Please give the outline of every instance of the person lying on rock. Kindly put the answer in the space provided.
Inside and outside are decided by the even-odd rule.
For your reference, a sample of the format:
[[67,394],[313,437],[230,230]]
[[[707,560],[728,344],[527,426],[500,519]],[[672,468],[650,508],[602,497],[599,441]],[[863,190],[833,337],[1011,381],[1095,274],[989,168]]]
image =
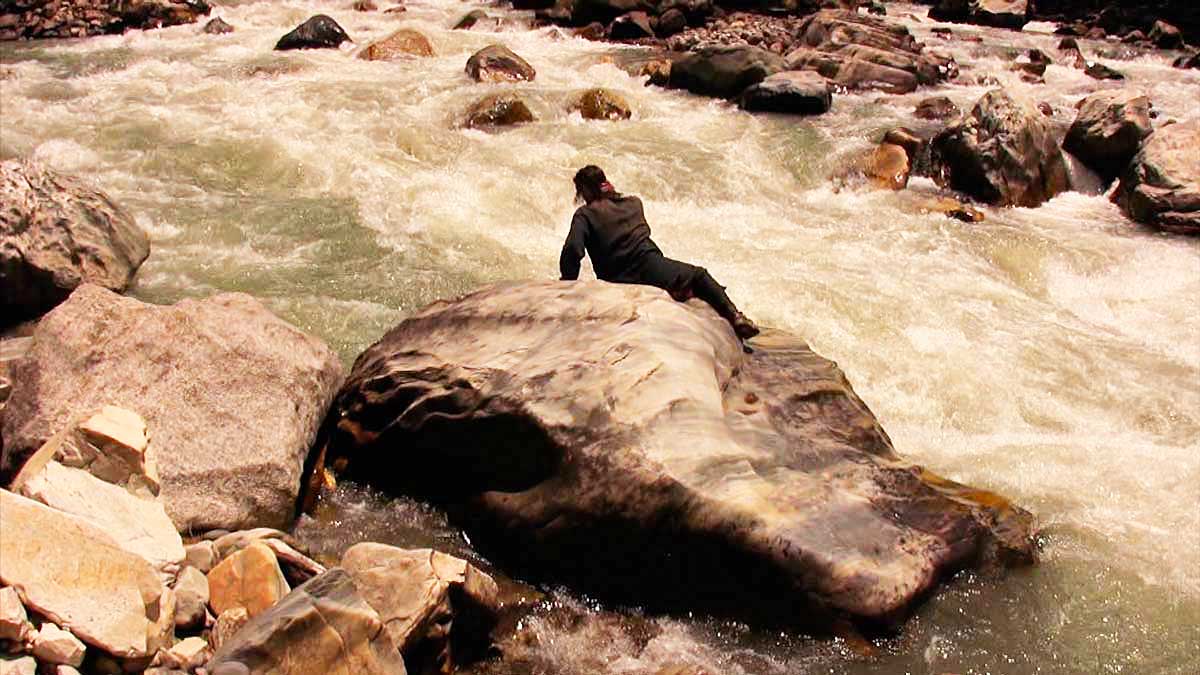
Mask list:
[[693,297],[706,301],[730,324],[738,337],[744,341],[758,334],[759,328],[736,308],[724,290],[704,268],[667,258],[650,238],[650,229],[644,215],[642,202],[638,197],[617,193],[601,168],[588,164],[573,176],[577,194],[585,203],[575,211],[560,258],[561,280],[577,280],[585,251],[590,256],[597,277],[607,282],[650,285],[666,290],[676,301],[685,301]]

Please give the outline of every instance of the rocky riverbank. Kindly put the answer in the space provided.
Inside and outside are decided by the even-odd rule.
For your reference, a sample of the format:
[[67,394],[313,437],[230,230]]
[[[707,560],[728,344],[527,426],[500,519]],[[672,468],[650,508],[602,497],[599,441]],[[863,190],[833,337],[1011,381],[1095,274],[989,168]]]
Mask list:
[[208,14],[211,8],[205,0],[52,0],[6,0],[0,7],[0,41],[22,39],[57,38],[71,38],[118,33],[133,29],[149,29],[191,23]]

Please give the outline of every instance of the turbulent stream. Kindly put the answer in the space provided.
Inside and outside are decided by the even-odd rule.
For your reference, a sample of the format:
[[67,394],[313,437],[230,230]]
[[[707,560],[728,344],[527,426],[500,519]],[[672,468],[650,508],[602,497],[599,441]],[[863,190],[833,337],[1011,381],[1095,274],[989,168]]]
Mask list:
[[[963,574],[924,604],[898,635],[867,643],[761,631],[697,617],[651,617],[555,591],[521,625],[503,660],[478,667],[480,673],[653,673],[665,666],[697,664],[714,673],[1195,673],[1200,636],[1200,245],[1133,227],[1103,195],[1071,192],[1037,209],[986,209],[987,221],[971,225],[918,211],[913,202],[934,185],[918,178],[905,193],[835,190],[828,177],[892,126],[911,123],[914,102],[941,93],[968,109],[987,87],[958,83],[905,96],[840,95],[830,113],[810,120],[748,115],[726,104],[650,87],[618,67],[638,50],[574,39],[553,28],[529,29],[520,12],[501,33],[450,31],[449,26],[473,5],[455,0],[410,0],[405,14],[353,13],[349,1],[222,2],[216,11],[238,31],[211,37],[190,26],[73,41],[0,46],[0,157],[33,156],[96,181],[152,234],[153,250],[131,293],[153,303],[234,290],[258,295],[283,317],[329,341],[347,362],[408,312],[497,279],[555,278],[557,257],[573,206],[570,176],[581,164],[600,163],[619,189],[643,196],[656,240],[669,255],[706,265],[753,318],[805,336],[818,352],[838,362],[905,455],[946,476],[1006,494],[1039,515],[1043,529],[1043,563],[996,579]],[[1076,99],[1102,85],[1063,65],[1050,65],[1044,86],[1028,85],[1005,68],[1018,47],[1035,46],[1055,55],[1052,27],[1033,25],[1023,33],[955,26],[983,42],[940,40],[920,7],[888,6],[926,42],[954,53],[969,83],[984,75],[1053,106],[1059,119],[1070,122]],[[300,532],[329,552],[363,537],[410,544],[436,544],[473,556],[468,545],[430,509],[344,486]],[[429,35],[437,57],[393,63],[355,60],[349,50],[273,53],[277,37],[318,11],[334,16],[360,45],[404,25]],[[1200,116],[1200,72],[1173,70],[1165,53],[1126,54],[1123,46],[1083,41],[1084,50],[1128,74],[1130,85],[1148,91],[1162,121]],[[488,92],[510,88],[525,93],[539,121],[499,134],[457,128],[465,108]],[[473,84],[462,71],[470,53],[498,39],[536,66],[536,82],[514,86]],[[564,111],[570,96],[585,86],[607,86],[626,96],[636,112],[628,123],[588,122]]]

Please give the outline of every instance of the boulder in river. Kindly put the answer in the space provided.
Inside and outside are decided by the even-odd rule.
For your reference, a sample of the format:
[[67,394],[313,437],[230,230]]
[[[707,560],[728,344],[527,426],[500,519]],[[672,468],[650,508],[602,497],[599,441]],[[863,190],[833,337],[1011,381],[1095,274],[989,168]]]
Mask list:
[[1191,120],[1161,127],[1152,133],[1122,175],[1113,198],[1131,219],[1166,231],[1183,234],[1200,235],[1200,163],[1196,157],[1196,150],[1200,145],[1200,121]]
[[455,30],[469,30],[476,26],[479,22],[489,20],[489,16],[483,9],[474,9],[461,17],[452,28]]
[[334,568],[298,587],[268,611],[251,619],[234,634],[223,640],[206,669],[212,675],[231,673],[270,673],[278,675],[404,675],[406,669],[396,645],[375,611],[359,596],[352,578],[345,570]]
[[1111,181],[1121,174],[1139,149],[1144,138],[1152,132],[1150,99],[1143,94],[1126,90],[1097,92],[1083,99],[1079,107],[1079,111],[1064,140],[1063,149],[1071,153],[1106,180]]
[[150,239],[129,214],[102,192],[76,178],[57,172],[35,162],[10,160],[0,163],[0,275],[0,327],[36,316],[63,301],[81,283],[94,283],[116,291],[125,291],[150,250]]
[[369,44],[359,52],[358,58],[371,61],[388,60],[404,57],[428,57],[434,55],[434,50],[428,38],[418,31],[411,29],[400,29],[385,37]]
[[953,58],[927,50],[904,26],[876,17],[860,15],[853,12],[824,10],[806,18],[797,31],[796,47],[787,54],[787,68],[795,70],[814,70],[841,86],[850,89],[877,89],[891,93],[908,93],[923,85],[931,85],[953,76],[958,70]]
[[1162,49],[1177,49],[1184,46],[1184,41],[1182,33],[1176,26],[1161,20],[1156,20],[1151,29],[1148,38],[1151,43],[1156,47]]
[[172,306],[151,305],[86,284],[39,322],[26,356],[13,366],[14,391],[6,409],[3,430],[3,468],[11,475],[37,449],[76,414],[112,403],[141,413],[148,426],[166,510],[179,530],[235,529],[259,525],[282,526],[290,522],[300,486],[300,476],[318,426],[343,373],[339,359],[324,343],[299,331],[244,294],[221,294],[202,300],[184,300]]
[[1200,51],[1194,52],[1196,53],[1180,55],[1173,63],[1173,67],[1184,69],[1200,69]]
[[653,38],[655,34],[649,15],[642,11],[628,13],[616,18],[608,27],[608,37],[613,40],[634,40],[646,38]]
[[687,28],[688,24],[686,16],[680,9],[672,7],[663,12],[658,18],[658,24],[655,31],[658,37],[663,38],[669,37],[677,34],[683,31]]
[[343,42],[350,41],[349,37],[338,23],[327,15],[319,14],[312,17],[279,39],[274,49],[279,50],[313,49],[326,48],[338,48]]
[[914,110],[914,116],[921,119],[938,120],[955,118],[961,114],[961,110],[948,97],[942,96],[923,99],[917,104]]
[[406,319],[360,356],[328,419],[327,458],[352,476],[377,486],[436,500],[495,558],[526,573],[573,584],[580,589],[646,607],[731,613],[754,620],[827,625],[836,617],[888,622],[903,615],[941,579],[958,569],[988,561],[1029,561],[1034,555],[1029,514],[993,494],[955,484],[897,456],[888,437],[838,369],[793,336],[767,330],[746,352],[727,324],[702,302],[680,303],[653,287],[585,281],[506,284],[489,287],[455,301],[437,303]]
[[1050,123],[1031,102],[1012,96],[999,88],[985,94],[969,114],[938,134],[932,141],[933,158],[940,170],[937,176],[940,182],[986,203],[1004,206],[1037,206],[1069,188],[1068,169]]
[[507,93],[490,95],[477,102],[467,113],[464,123],[465,128],[482,129],[506,126],[511,126],[535,121],[535,117],[523,99],[518,94]]
[[86,519],[68,514],[5,490],[0,490],[0,509],[5,521],[0,530],[0,581],[17,589],[25,605],[51,621],[70,628],[73,634],[102,651],[121,658],[146,659],[168,644],[174,609],[174,598],[145,559],[120,547],[106,533]]
[[629,104],[624,98],[615,92],[602,88],[594,88],[585,91],[577,97],[571,105],[571,110],[579,112],[584,119],[599,120],[622,120],[629,119],[632,114]]
[[536,76],[536,71],[530,64],[518,55],[503,45],[493,44],[478,51],[469,58],[465,67],[466,73],[477,82],[485,82],[496,83],[500,82],[533,81]]
[[1019,30],[1029,21],[1029,0],[941,0],[929,12],[930,18],[941,21],[967,23]]
[[234,32],[234,27],[227,23],[220,17],[215,17],[205,24],[202,30],[204,33],[213,35],[228,34]]
[[816,115],[825,113],[830,109],[832,102],[832,92],[829,81],[818,73],[810,71],[784,71],[770,76],[746,89],[739,98],[739,104],[744,110],[807,115]]
[[748,46],[715,46],[702,48],[687,54],[673,62],[669,77],[669,87],[685,89],[691,93],[718,98],[735,99],[749,87],[760,82],[769,76],[786,69],[782,58],[766,50]]
[[907,187],[911,170],[911,163],[907,152],[904,147],[886,142],[876,147],[866,158],[863,165],[863,172],[871,182],[878,187],[894,190],[899,190]]
[[344,553],[340,566],[350,574],[361,597],[376,611],[402,653],[409,668],[417,672],[429,672],[432,664],[440,664],[443,673],[454,669],[454,654],[479,655],[500,610],[499,589],[493,578],[463,560],[431,549],[406,549],[365,541],[353,546]]

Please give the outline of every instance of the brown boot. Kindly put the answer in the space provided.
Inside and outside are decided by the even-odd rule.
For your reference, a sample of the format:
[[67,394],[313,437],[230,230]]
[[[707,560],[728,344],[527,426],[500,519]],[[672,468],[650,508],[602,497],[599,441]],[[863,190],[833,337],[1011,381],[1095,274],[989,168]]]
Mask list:
[[747,340],[759,334],[760,330],[755,323],[739,311],[734,316],[730,322],[736,335],[742,340]]

